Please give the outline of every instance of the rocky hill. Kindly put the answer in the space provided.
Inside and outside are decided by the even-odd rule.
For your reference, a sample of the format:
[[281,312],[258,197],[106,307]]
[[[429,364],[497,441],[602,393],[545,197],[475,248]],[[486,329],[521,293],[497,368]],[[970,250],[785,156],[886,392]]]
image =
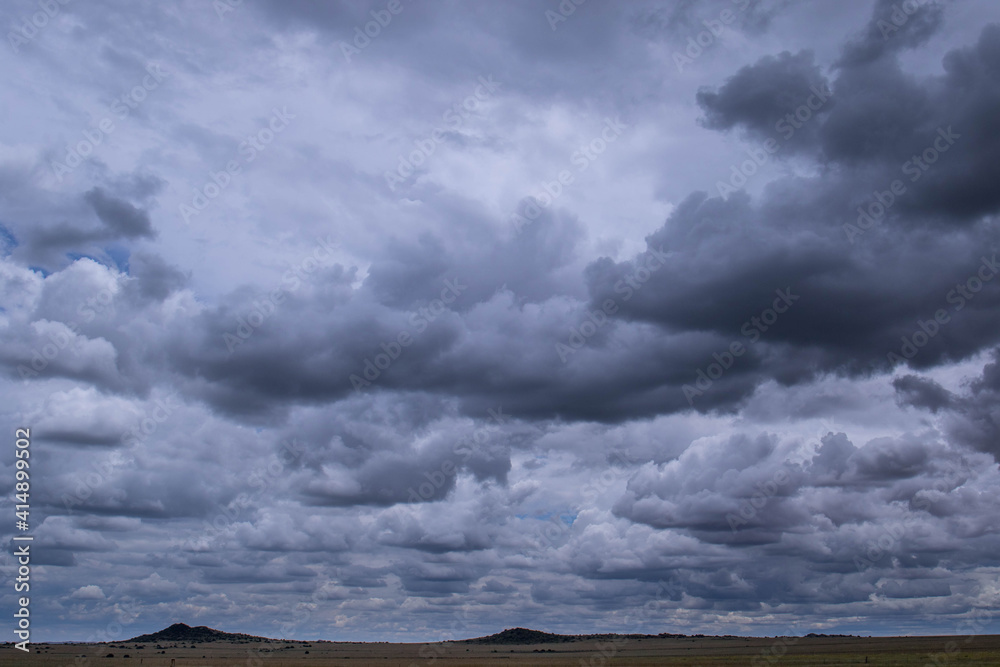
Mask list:
[[576,640],[575,636],[553,634],[524,628],[512,628],[489,636],[466,640],[465,643],[486,644],[507,644],[514,645],[569,642]]
[[182,623],[176,623],[155,633],[138,636],[126,641],[138,643],[156,643],[171,642],[192,643],[222,641],[266,641],[266,638],[238,633],[229,633],[203,626],[192,627]]

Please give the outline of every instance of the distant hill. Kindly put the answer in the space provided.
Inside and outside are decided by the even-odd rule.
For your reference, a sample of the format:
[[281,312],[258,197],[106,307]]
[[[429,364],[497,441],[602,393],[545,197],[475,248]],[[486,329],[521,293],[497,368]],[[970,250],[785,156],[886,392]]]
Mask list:
[[555,634],[523,628],[512,628],[489,636],[465,640],[464,643],[487,644],[526,644],[559,643],[574,641],[576,637],[568,635]]
[[160,631],[155,633],[138,636],[126,641],[138,643],[152,643],[173,642],[192,643],[222,641],[268,641],[264,638],[240,633],[229,633],[203,626],[192,627],[182,623],[176,623]]
[[[610,641],[616,639],[654,639],[659,638],[738,639],[729,635],[720,636],[690,635],[667,633],[660,633],[656,635],[642,634],[616,634],[612,633],[577,635],[562,635],[518,627],[504,630],[498,633],[483,637],[461,640],[451,640],[447,643],[457,643],[487,645],[515,645],[548,644],[589,641]],[[299,643],[294,640],[280,640],[239,633],[229,633],[204,626],[191,627],[183,623],[176,623],[158,632],[138,636],[121,643],[161,643],[172,642],[185,644],[211,642],[276,642]],[[829,635],[810,633],[807,638],[848,638],[852,635]]]
[[682,634],[661,633],[657,635],[639,634],[615,634],[611,633],[580,635],[567,635],[555,634],[523,628],[513,628],[488,636],[464,640],[455,643],[510,645],[539,644],[548,643],[560,643],[595,640],[606,641],[618,638],[636,639],[655,638],[683,638],[687,636]]

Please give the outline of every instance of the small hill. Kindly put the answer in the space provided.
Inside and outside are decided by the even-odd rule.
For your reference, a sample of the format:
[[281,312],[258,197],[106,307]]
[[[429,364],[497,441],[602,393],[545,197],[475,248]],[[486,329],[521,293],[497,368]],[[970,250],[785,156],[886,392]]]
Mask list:
[[132,638],[127,642],[144,643],[171,642],[192,643],[222,641],[265,641],[265,638],[239,633],[228,633],[204,626],[192,627],[182,623],[176,623],[156,633],[142,635]]
[[[686,639],[689,635],[669,633],[660,633],[656,635],[634,633],[630,634],[607,633],[576,635],[567,635],[555,634],[523,628],[513,628],[488,636],[470,639],[454,641],[453,643],[509,645],[576,642],[585,641],[611,641],[623,639],[631,640],[665,638]],[[694,635],[700,638],[705,635]]]
[[570,642],[576,640],[574,636],[554,634],[523,628],[512,628],[489,636],[466,640],[465,643],[506,645],[527,644],[556,643]]

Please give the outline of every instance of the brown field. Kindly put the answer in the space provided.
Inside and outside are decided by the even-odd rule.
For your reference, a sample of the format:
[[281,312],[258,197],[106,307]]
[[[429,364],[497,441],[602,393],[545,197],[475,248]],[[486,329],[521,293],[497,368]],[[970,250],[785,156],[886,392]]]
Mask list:
[[170,667],[173,658],[177,667],[316,667],[330,665],[353,667],[405,667],[540,666],[561,667],[593,665],[706,667],[748,665],[776,665],[780,667],[862,665],[885,667],[907,665],[942,667],[956,665],[1000,665],[1000,635],[965,637],[858,638],[836,637],[791,638],[788,647],[771,638],[670,638],[618,639],[618,645],[611,641],[584,640],[571,642],[524,645],[491,645],[456,643],[422,644],[303,642],[213,642],[184,646],[164,642],[159,650],[150,644],[34,644],[30,655],[16,650],[9,644],[0,647],[0,666],[71,667]]

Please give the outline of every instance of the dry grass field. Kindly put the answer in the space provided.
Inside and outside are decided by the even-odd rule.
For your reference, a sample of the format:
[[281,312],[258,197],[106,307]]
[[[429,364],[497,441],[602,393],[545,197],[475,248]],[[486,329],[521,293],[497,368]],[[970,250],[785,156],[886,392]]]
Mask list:
[[822,637],[781,640],[766,638],[650,638],[609,641],[584,640],[558,644],[490,645],[459,643],[423,644],[305,642],[211,642],[183,645],[167,643],[158,648],[149,644],[34,644],[32,654],[21,653],[8,644],[0,647],[0,665],[14,667],[171,667],[172,661],[175,667],[315,667],[331,665],[350,667],[431,667],[518,666],[579,667],[593,665],[705,667],[755,665],[787,667],[861,665],[882,667],[910,665],[939,667],[1000,665],[1000,635],[965,637],[866,638]]

